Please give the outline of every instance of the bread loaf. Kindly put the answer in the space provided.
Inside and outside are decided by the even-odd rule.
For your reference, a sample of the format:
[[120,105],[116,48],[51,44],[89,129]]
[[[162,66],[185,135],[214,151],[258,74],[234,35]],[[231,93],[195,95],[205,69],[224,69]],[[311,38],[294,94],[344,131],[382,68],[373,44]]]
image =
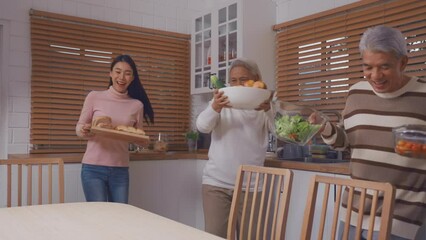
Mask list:
[[115,130],[122,131],[127,131],[127,126],[123,125],[119,125],[115,127]]
[[94,126],[104,128],[113,129],[112,122],[112,121],[111,117],[105,116],[98,116],[100,117],[96,117],[92,122],[92,126]]
[[136,133],[141,135],[145,135],[145,134],[144,130],[137,128],[136,129]]
[[121,125],[119,125],[115,127],[115,130],[122,131],[130,133],[138,134],[141,135],[145,135],[145,133],[142,129],[134,128],[136,127]]

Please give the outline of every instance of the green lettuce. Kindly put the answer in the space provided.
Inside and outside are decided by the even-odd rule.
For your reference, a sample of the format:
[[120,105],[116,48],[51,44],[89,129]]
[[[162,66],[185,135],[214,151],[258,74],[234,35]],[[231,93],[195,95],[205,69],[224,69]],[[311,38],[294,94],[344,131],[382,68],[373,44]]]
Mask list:
[[307,144],[305,143],[321,128],[321,124],[311,124],[300,115],[289,116],[288,114],[284,116],[280,116],[275,119],[275,129],[277,137],[282,139],[285,141],[289,141],[295,143]]

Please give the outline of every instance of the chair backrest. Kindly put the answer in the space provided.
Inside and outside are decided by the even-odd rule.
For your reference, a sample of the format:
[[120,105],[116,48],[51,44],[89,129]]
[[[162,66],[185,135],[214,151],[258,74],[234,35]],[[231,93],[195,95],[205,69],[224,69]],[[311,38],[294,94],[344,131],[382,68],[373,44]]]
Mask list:
[[292,171],[287,169],[273,168],[257,166],[242,165],[239,170],[236,181],[229,218],[228,225],[227,239],[235,239],[236,234],[238,239],[284,239],[286,223],[288,212],[293,175]]
[[[32,205],[33,197],[33,185],[38,188],[36,197],[38,198],[37,204],[43,204],[43,195],[47,195],[47,203],[51,204],[53,201],[53,193],[54,191],[53,186],[57,184],[58,187],[58,201],[63,204],[64,200],[64,164],[62,158],[30,158],[26,159],[16,159],[0,160],[0,166],[6,166],[7,170],[7,207],[12,207],[12,195],[15,195],[17,200],[16,206],[22,206],[23,195],[26,192],[27,205]],[[58,179],[56,184],[53,179],[54,168],[57,173]],[[26,178],[26,191],[23,187],[23,182]],[[33,169],[38,172],[33,177]],[[47,176],[43,177],[43,176],[47,168]],[[33,184],[33,178],[38,181]],[[43,188],[47,186],[47,189]]]
[[[361,239],[361,230],[364,229],[368,230],[368,239],[372,239],[373,231],[377,231],[377,225],[380,224],[379,233],[379,239],[384,240],[389,238],[392,224],[393,209],[395,196],[395,188],[389,183],[331,177],[315,175],[312,179],[305,210],[301,236],[301,240],[310,240],[313,234],[313,222],[319,222],[317,234],[315,239],[337,239],[337,230],[339,221],[339,215],[344,224],[343,239],[348,239],[350,223],[356,227],[356,235],[355,239]],[[322,196],[322,202],[316,203],[317,197]],[[324,235],[325,231],[329,233],[330,237]],[[336,199],[330,199],[331,194]],[[331,207],[331,211],[326,208]],[[331,220],[331,224],[326,219]]]

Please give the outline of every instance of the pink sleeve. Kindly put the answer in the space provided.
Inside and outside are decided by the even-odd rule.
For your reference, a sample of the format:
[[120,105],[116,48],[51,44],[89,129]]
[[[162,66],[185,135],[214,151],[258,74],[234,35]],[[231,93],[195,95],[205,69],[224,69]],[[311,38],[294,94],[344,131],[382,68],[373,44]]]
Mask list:
[[142,129],[143,129],[143,125],[144,117],[143,119],[144,110],[143,103],[142,106],[140,110],[139,109],[138,113],[136,117],[136,124],[135,124],[136,126],[135,127]]
[[84,102],[80,116],[78,122],[76,126],[76,133],[79,137],[83,137],[80,130],[85,124],[90,123],[92,122],[93,114],[93,103],[94,99],[93,96],[93,92],[90,92],[87,96]]

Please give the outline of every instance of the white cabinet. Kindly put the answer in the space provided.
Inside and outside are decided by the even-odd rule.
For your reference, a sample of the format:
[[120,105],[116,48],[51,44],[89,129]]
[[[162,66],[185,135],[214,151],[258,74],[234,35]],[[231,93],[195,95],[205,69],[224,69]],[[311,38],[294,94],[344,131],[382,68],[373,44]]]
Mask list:
[[208,160],[182,159],[177,160],[155,160],[131,161],[129,170],[130,172],[130,183],[129,204],[133,205],[179,222],[199,229],[204,230],[204,216],[202,206],[202,175],[205,164]]
[[209,13],[199,17],[195,20],[194,31],[192,35],[191,44],[191,93],[199,93],[205,91],[209,89],[209,79],[211,72],[211,40],[212,30],[211,23],[213,14]]
[[209,78],[211,74],[216,74],[223,82],[227,77],[227,68],[232,60],[237,57],[237,33],[238,29],[237,12],[237,2],[231,4],[217,9],[198,17],[194,20],[194,24],[192,38],[192,50],[191,89],[191,93],[203,93],[211,91]]
[[274,63],[275,45],[274,34],[272,27],[275,23],[275,5],[270,1],[267,2],[254,0],[239,0],[230,2],[224,6],[218,6],[211,11],[195,18],[193,24],[191,46],[191,94],[211,92],[209,79],[211,74],[216,74],[223,81],[227,82],[228,76],[228,68],[234,59],[241,57],[251,59],[257,62],[263,75],[263,79],[272,89],[275,85],[274,75],[275,67]]

